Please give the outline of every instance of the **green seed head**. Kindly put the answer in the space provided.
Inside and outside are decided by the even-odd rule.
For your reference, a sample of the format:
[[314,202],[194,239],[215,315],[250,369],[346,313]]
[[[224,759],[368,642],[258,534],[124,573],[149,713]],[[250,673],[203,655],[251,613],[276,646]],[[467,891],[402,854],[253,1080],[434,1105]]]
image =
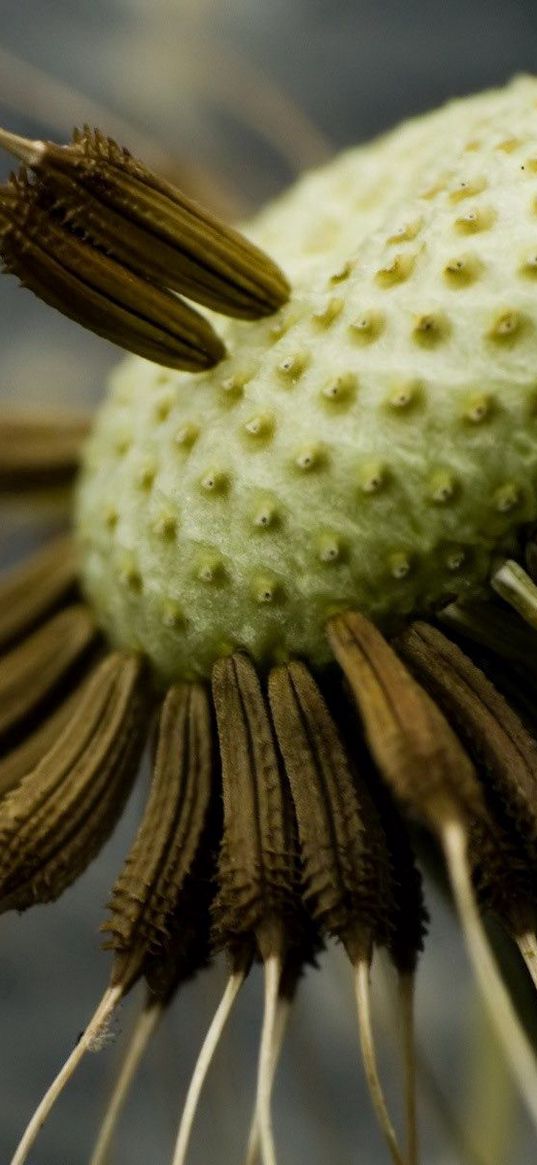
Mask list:
[[307,177],[249,228],[251,237],[283,265],[292,285],[291,301],[274,316],[254,323],[217,320],[229,355],[218,367],[200,375],[164,371],[143,360],[130,358],[118,370],[88,446],[78,500],[78,521],[86,592],[113,642],[144,650],[163,679],[207,675],[217,657],[242,647],[260,662],[302,655],[316,665],[328,659],[323,626],[332,613],[354,605],[386,628],[451,597],[477,593],[485,587],[494,555],[512,550],[520,526],[537,518],[537,188],[536,81],[521,78],[506,90],[480,95],[403,126],[382,140],[343,156],[319,173]]

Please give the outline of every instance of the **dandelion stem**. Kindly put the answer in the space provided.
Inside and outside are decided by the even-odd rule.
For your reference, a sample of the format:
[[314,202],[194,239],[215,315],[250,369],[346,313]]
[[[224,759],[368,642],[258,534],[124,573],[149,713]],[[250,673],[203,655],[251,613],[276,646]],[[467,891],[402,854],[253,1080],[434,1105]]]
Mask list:
[[365,958],[359,958],[354,967],[355,981],[355,991],[358,1014],[360,1041],[366,1077],[371,1098],[378,1120],[392,1158],[394,1165],[405,1165],[388,1111],[378,1070],[371,1017],[370,976],[369,961]]
[[192,1129],[202,1089],[215,1052],[238,995],[246,976],[246,971],[244,967],[236,970],[230,975],[222,997],[209,1028],[197,1060],[187,1094],[181,1118],[172,1165],[184,1165],[188,1149]]
[[469,955],[487,1007],[509,1063],[532,1118],[537,1127],[537,1066],[531,1047],[518,1019],[507,991],[499,975],[479,913],[472,886],[467,854],[467,839],[463,825],[458,821],[451,820],[446,823],[442,831],[442,842],[454,895],[463,926]]
[[151,1037],[154,1032],[163,1012],[163,1006],[156,1001],[144,1007],[137,1020],[126,1050],[99,1132],[89,1165],[106,1165],[110,1148],[121,1112],[129,1092],[136,1072]]
[[11,1161],[11,1165],[24,1165],[37,1136],[66,1085],[69,1081],[86,1053],[94,1049],[113,1012],[124,992],[124,984],[118,984],[106,990],[92,1018],[69,1057],[45,1094],[34,1113],[22,1137]]
[[271,1098],[275,1067],[274,1058],[274,1050],[276,1038],[276,1026],[278,1010],[278,1001],[282,970],[281,956],[273,953],[265,959],[265,1004],[258,1065],[258,1079],[256,1101],[256,1114],[259,1130],[262,1165],[276,1165],[276,1159],[272,1125]]
[[406,1144],[407,1165],[417,1165],[419,1155],[416,1104],[416,1058],[414,1034],[414,995],[415,977],[412,972],[398,975],[398,988],[400,1007],[405,1088]]

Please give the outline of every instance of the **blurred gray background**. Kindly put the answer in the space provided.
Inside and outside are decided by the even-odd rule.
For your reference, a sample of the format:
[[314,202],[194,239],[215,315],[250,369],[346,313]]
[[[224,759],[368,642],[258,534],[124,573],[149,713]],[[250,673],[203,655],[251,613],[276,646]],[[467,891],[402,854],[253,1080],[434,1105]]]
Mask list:
[[[449,97],[505,81],[515,72],[536,68],[537,8],[528,0],[405,0],[227,0],[0,0],[0,123],[20,133],[64,140],[74,123],[95,122],[230,216],[245,214],[291,180],[299,170]],[[115,836],[85,878],[54,907],[40,908],[21,918],[3,917],[0,932],[0,1163],[7,1161],[34,1103],[72,1046],[107,980],[107,957],[100,952],[97,932],[109,889],[132,832],[141,801],[139,791]],[[429,890],[433,922],[418,981],[418,1039],[449,1102],[482,1155],[458,1154],[429,1084],[420,1100],[425,1162],[440,1165],[461,1161],[521,1165],[534,1159],[524,1124],[474,996],[456,928],[442,902]],[[349,972],[337,951],[307,978],[300,993],[276,1091],[275,1120],[281,1165],[374,1165],[387,1160],[363,1088]],[[12,405],[92,405],[101,398],[106,374],[119,357],[116,350],[51,312],[7,278],[0,282],[0,396]],[[216,969],[188,988],[176,1002],[139,1075],[122,1123],[115,1161],[119,1165],[152,1165],[169,1161],[179,1109],[196,1053],[224,980],[224,968]],[[259,975],[253,975],[219,1054],[196,1129],[191,1165],[232,1165],[241,1161],[254,1084],[261,1001]],[[117,1039],[85,1063],[44,1132],[31,1159],[34,1165],[81,1165],[86,1161],[133,1009],[127,1003],[115,1027]],[[5,563],[42,535],[36,515],[1,508],[0,549]],[[379,998],[378,1015],[383,1068],[396,1109],[398,1072],[396,1033],[389,1010]],[[482,1049],[477,1071],[473,1059],[476,1045]],[[0,159],[1,175],[6,177],[10,163]]]

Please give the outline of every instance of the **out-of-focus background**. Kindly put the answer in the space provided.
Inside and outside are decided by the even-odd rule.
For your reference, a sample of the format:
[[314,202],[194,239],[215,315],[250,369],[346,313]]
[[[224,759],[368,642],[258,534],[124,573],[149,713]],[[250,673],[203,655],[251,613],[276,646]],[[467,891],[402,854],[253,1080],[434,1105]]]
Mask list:
[[[338,148],[357,142],[447,98],[507,80],[513,73],[534,68],[537,49],[537,8],[528,0],[405,0],[92,0],[0,0],[0,123],[19,133],[65,140],[74,123],[98,124],[179,182],[233,217],[243,216],[287,184],[301,169],[320,163]],[[38,908],[20,919],[5,917],[0,928],[0,1161],[7,1161],[32,1107],[85,1024],[107,979],[107,957],[100,952],[97,932],[112,881],[132,832],[141,797],[138,792],[113,840],[83,879],[54,907]],[[418,1040],[427,1064],[420,1106],[426,1164],[523,1165],[531,1159],[527,1130],[474,997],[462,948],[448,909],[429,886],[428,899],[434,920],[418,980]],[[341,954],[333,952],[304,982],[294,1015],[275,1098],[275,1124],[282,1165],[378,1165],[387,1159],[367,1101],[360,1064],[349,973]],[[48,310],[8,277],[0,282],[0,397],[11,405],[92,406],[100,399],[107,372],[119,358],[116,350]],[[114,1162],[118,1165],[152,1165],[169,1160],[179,1109],[197,1049],[223,984],[223,967],[192,984],[176,1002],[139,1075],[122,1123]],[[191,1165],[230,1165],[241,1162],[254,1085],[261,1002],[260,978],[254,973],[217,1060],[192,1143]],[[88,1155],[132,1010],[127,1003],[115,1028],[116,1039],[83,1066],[45,1130],[31,1159],[34,1165],[83,1165]],[[39,518],[19,509],[15,525],[4,507],[0,508],[0,552],[5,563],[38,537]],[[396,1030],[391,1013],[381,997],[377,998],[383,1072],[397,1113],[399,1072]],[[458,1148],[453,1118],[468,1132],[464,1155]],[[6,177],[11,163],[0,158],[0,176]]]

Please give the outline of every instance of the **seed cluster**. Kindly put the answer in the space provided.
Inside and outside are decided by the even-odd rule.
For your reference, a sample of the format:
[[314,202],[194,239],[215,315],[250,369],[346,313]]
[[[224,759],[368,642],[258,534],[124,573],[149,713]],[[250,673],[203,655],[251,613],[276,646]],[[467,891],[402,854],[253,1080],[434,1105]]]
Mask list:
[[[413,611],[425,612],[446,599],[481,592],[495,552],[508,552],[520,527],[537,516],[537,313],[526,261],[537,248],[537,174],[527,163],[533,148],[531,106],[523,83],[489,99],[450,108],[367,149],[351,153],[301,184],[252,228],[252,234],[286,263],[294,295],[274,318],[248,324],[225,321],[226,361],[195,380],[130,361],[117,374],[88,451],[78,510],[86,589],[105,629],[118,644],[143,647],[164,679],[208,674],[217,655],[242,647],[258,659],[276,661],[297,653],[319,664],[328,658],[322,627],[333,612],[354,604],[388,630]],[[391,188],[360,216],[369,171],[379,182],[403,155],[403,143],[421,137],[396,199]],[[335,241],[332,229],[310,248],[322,190],[324,202],[346,227]],[[433,161],[432,139],[442,124],[447,142],[441,161]],[[508,152],[502,144],[516,113],[518,143]],[[473,116],[481,131],[471,150]]]

